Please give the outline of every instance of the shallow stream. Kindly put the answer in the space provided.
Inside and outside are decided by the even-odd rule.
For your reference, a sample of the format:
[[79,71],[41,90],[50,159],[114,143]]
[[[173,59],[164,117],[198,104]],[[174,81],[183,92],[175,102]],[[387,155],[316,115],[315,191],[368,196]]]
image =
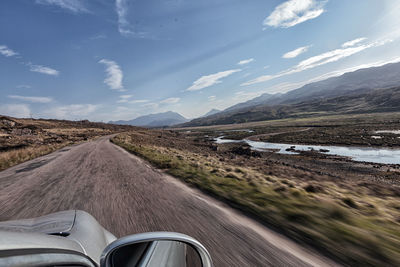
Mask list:
[[286,154],[299,154],[295,151],[309,151],[314,150],[324,154],[348,157],[355,161],[364,162],[369,162],[387,164],[400,164],[400,149],[379,148],[363,147],[328,146],[324,145],[305,145],[285,144],[256,141],[252,141],[247,139],[238,140],[223,139],[223,136],[222,136],[215,139],[215,142],[219,144],[226,143],[233,143],[244,142],[251,146],[255,150],[273,150],[277,153]]

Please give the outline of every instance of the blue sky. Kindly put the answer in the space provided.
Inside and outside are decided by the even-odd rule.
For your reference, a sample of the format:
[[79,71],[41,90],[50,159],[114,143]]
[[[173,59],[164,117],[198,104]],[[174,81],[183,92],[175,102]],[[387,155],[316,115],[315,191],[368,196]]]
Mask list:
[[134,118],[141,115],[172,110],[190,118],[202,115],[213,108],[223,109],[265,93],[287,92],[307,83],[365,67],[376,66],[400,60],[400,3],[396,0],[291,0],[287,1],[245,0],[204,0],[200,1],[176,0],[1,0],[0,8],[0,114],[22,117],[72,119],[86,119],[104,121]]

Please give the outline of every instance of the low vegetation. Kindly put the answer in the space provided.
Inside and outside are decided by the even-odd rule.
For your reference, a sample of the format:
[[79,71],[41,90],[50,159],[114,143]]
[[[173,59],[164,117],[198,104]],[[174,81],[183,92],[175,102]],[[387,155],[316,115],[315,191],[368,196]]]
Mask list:
[[[143,130],[118,135],[111,140],[128,151],[146,159],[157,167],[178,178],[220,199],[265,223],[299,242],[312,246],[335,259],[352,266],[400,266],[400,191],[391,191],[390,187],[382,186],[357,178],[357,182],[344,179],[337,183],[325,174],[317,174],[293,168],[287,163],[268,163],[272,154],[260,154],[243,153],[244,149],[238,154],[232,153],[232,148],[217,147],[202,140],[197,136],[170,131],[149,131]],[[260,167],[261,162],[272,165],[267,168]]]
[[10,151],[4,152],[0,152],[0,171],[29,160],[48,154],[57,150],[72,143],[67,142],[58,144],[40,145],[32,146],[25,148],[15,149]]
[[136,129],[134,127],[126,126],[113,125],[102,123],[95,123],[87,121],[42,120],[28,119],[17,119],[4,116],[0,116],[0,171],[26,161],[52,152],[65,146],[89,140],[101,136],[128,130]]

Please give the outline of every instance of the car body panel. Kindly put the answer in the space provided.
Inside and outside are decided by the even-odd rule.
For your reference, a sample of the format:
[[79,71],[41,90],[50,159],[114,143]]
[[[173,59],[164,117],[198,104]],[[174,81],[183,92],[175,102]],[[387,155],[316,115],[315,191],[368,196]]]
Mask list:
[[85,255],[92,259],[98,264],[102,252],[105,247],[117,238],[102,227],[93,216],[86,212],[78,210],[70,210],[50,214],[37,218],[0,222],[0,251],[6,251],[41,249],[56,249],[74,251]]

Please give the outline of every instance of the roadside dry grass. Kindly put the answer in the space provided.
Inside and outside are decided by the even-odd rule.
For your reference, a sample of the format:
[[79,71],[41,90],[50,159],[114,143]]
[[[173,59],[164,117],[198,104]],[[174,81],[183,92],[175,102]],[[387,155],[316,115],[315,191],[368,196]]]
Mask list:
[[62,143],[60,144],[55,144],[36,146],[28,147],[0,153],[0,171],[4,170],[8,168],[24,162],[33,159],[53,152],[72,143]]
[[[221,199],[299,242],[312,246],[335,259],[347,265],[356,266],[400,266],[400,197],[392,196],[380,197],[369,194],[367,190],[358,189],[354,191],[347,188],[338,187],[335,183],[328,181],[312,183],[302,180],[296,180],[264,174],[257,169],[244,166],[236,166],[212,154],[207,154],[188,149],[168,146],[154,145],[143,141],[140,136],[147,133],[135,133],[128,134],[124,133],[115,137],[111,140],[128,151],[144,158],[159,168],[164,169],[168,173]],[[161,139],[166,137],[157,136]]]

